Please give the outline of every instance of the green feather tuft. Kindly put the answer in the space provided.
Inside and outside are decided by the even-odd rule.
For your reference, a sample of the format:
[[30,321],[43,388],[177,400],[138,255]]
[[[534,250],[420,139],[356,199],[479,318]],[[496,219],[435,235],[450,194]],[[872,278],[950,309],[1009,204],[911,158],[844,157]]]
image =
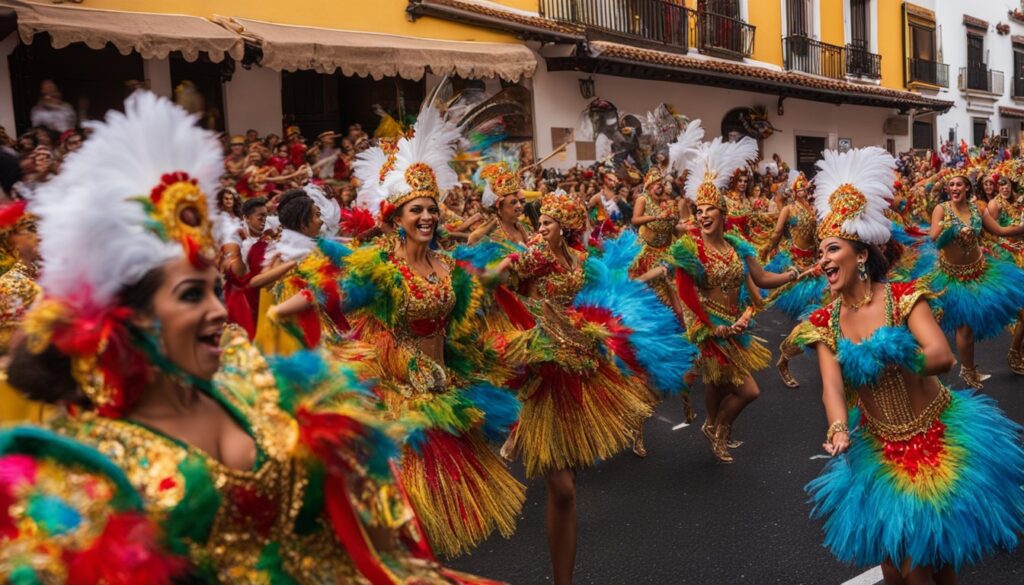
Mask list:
[[283,565],[283,560],[280,554],[280,544],[275,542],[270,544],[264,548],[256,565],[256,569],[265,573],[268,582],[272,585],[299,585],[292,576],[288,574]]
[[214,485],[206,464],[199,456],[189,455],[179,464],[178,469],[185,481],[185,495],[181,503],[168,514],[162,526],[173,550],[178,554],[187,554],[188,550],[185,539],[194,542],[205,542],[212,528],[213,521],[221,504],[221,496]]
[[321,520],[323,516],[324,504],[324,484],[325,468],[317,461],[309,461],[306,469],[308,481],[303,497],[303,503],[295,523],[295,532],[299,535],[308,535],[322,529]]

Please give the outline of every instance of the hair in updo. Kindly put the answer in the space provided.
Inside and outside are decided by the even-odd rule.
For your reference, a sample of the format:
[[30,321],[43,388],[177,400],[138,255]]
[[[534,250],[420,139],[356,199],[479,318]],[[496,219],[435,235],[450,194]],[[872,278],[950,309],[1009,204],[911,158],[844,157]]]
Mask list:
[[[89,404],[88,400],[80,391],[71,373],[71,357],[65,354],[51,344],[40,353],[36,354],[29,351],[24,337],[11,350],[11,360],[7,368],[8,383],[30,400],[51,404],[61,402],[65,402],[84,406]],[[161,266],[148,272],[138,283],[125,287],[118,296],[117,301],[118,305],[130,309],[135,313],[147,314],[153,311],[153,298],[164,282],[164,271]]]
[[313,221],[315,203],[303,189],[290,189],[282,194],[278,203],[277,213],[281,224],[284,228],[300,232]]

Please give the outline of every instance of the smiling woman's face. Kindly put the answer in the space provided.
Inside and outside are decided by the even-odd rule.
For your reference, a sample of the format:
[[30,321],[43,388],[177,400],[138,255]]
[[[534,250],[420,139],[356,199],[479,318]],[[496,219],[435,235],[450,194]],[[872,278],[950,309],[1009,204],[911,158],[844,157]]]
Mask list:
[[852,244],[844,239],[836,237],[829,237],[822,241],[819,246],[821,257],[819,261],[831,292],[837,294],[852,287],[859,279],[858,263],[867,261],[867,251],[856,252]]
[[708,235],[718,231],[722,231],[723,227],[723,218],[721,210],[717,206],[704,204],[697,206],[696,218],[697,222],[701,229],[702,233]]
[[221,355],[220,340],[226,321],[227,313],[221,299],[221,291],[218,270],[212,266],[202,270],[195,268],[186,258],[165,263],[162,269],[162,281],[153,295],[151,313],[136,316],[138,324],[144,328],[151,329],[154,323],[159,324],[156,329],[165,357],[184,372],[202,380],[210,380],[219,368]]
[[404,204],[398,211],[397,227],[402,227],[406,233],[406,237],[417,242],[428,244],[432,241],[440,219],[440,208],[434,199],[429,197],[419,197]]

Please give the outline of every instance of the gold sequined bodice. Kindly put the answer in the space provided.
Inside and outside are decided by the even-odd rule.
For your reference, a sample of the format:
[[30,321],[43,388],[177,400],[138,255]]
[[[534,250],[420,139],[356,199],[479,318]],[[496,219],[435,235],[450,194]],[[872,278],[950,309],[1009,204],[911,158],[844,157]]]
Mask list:
[[705,243],[704,246],[706,258],[705,272],[706,276],[704,284],[701,288],[711,289],[718,288],[725,292],[737,290],[743,285],[745,277],[744,265],[732,244],[728,245],[727,251],[723,253],[715,250]]
[[752,211],[751,205],[749,199],[738,191],[734,190],[728,190],[726,194],[728,205],[728,215],[731,217],[741,217],[750,215]]
[[953,242],[966,252],[974,249],[979,245],[982,229],[980,215],[976,206],[972,204],[968,205],[970,215],[968,224],[961,219],[950,202],[944,202],[943,206],[945,211],[942,222],[942,230],[950,229],[954,230]]
[[[95,448],[120,468],[142,497],[146,513],[160,519],[180,509],[207,510],[214,514],[207,533],[186,538],[189,560],[196,566],[210,566],[221,583],[257,583],[266,578],[266,572],[257,568],[268,545],[276,542],[284,570],[298,583],[346,582],[363,583],[345,553],[325,525],[302,535],[296,530],[310,478],[307,469],[294,458],[299,433],[295,420],[277,407],[278,394],[273,376],[260,355],[249,346],[235,345],[225,348],[224,366],[216,378],[216,399],[251,436],[259,449],[254,469],[244,470],[229,468],[202,451],[138,423],[106,418],[89,412],[51,422],[53,430]],[[210,490],[197,489],[191,483],[201,476],[209,477]]]
[[680,218],[678,206],[675,201],[669,198],[657,202],[650,194],[645,194],[645,210],[647,215],[660,218],[642,225],[638,230],[641,237],[647,245],[659,248],[664,248],[671,244],[674,238],[676,226]]
[[[902,441],[927,430],[948,405],[951,399],[950,390],[940,383],[938,394],[925,408],[915,414],[902,368],[897,365],[889,365],[875,382],[858,390],[868,393],[877,408],[879,416],[874,416],[867,408],[862,408],[866,426],[875,435],[889,441]],[[902,290],[903,294],[898,299],[894,294],[892,284],[886,284],[885,299],[886,326],[906,326],[906,320],[913,306],[921,296],[920,292]],[[840,302],[835,301],[832,310],[832,334],[836,344],[843,336],[839,323]],[[908,285],[898,285],[905,290]],[[852,351],[861,351],[858,347]]]
[[568,307],[584,284],[585,276],[583,270],[586,253],[569,248],[569,253],[575,256],[575,264],[571,267],[564,266],[549,249],[546,242],[535,239],[527,251],[519,255],[513,265],[513,271],[520,277],[520,288],[531,287],[538,293],[539,297],[561,306]]
[[792,234],[795,238],[799,238],[803,241],[815,241],[816,221],[814,213],[806,206],[799,204],[792,204],[792,210],[790,228]]
[[427,337],[443,333],[456,302],[451,276],[455,262],[448,256],[441,254],[434,255],[433,259],[442,261],[448,269],[444,271],[438,270],[427,277],[421,276],[413,271],[407,262],[391,253],[390,259],[397,267],[402,279],[405,301],[399,309],[401,317],[400,325],[402,334],[413,337]]
[[42,291],[35,281],[36,271],[34,267],[18,261],[6,272],[0,275],[0,356],[8,352],[11,337],[21,324],[25,313]]

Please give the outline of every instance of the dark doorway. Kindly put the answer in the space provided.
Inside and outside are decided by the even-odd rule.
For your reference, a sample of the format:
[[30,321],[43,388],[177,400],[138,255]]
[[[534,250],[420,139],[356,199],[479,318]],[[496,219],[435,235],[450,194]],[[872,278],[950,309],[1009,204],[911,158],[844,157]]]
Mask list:
[[62,49],[54,49],[48,34],[37,34],[30,45],[19,44],[8,58],[11,74],[16,130],[19,134],[29,129],[31,108],[37,103],[41,81],[52,79],[61,91],[62,98],[79,112],[79,125],[83,116],[87,119],[99,119],[110,109],[121,109],[125,98],[142,83],[144,76],[142,56],[134,52],[126,56],[109,44],[99,50],[91,49],[83,43],[74,43]]
[[802,136],[796,136],[796,168],[807,176],[812,178],[816,173],[815,163],[822,157],[822,153],[826,147],[826,138],[822,137]]
[[927,121],[914,121],[912,133],[912,148],[924,150],[928,149],[934,149],[934,127],[932,123]]
[[190,63],[183,58],[180,53],[176,52],[170,55],[170,71],[175,100],[189,111],[200,115],[200,126],[215,131],[223,131],[225,127],[224,120],[223,75],[229,70],[224,63],[212,63],[203,52],[198,60]]
[[987,120],[985,119],[976,118],[972,120],[973,133],[972,137],[974,146],[980,146],[987,133]]

